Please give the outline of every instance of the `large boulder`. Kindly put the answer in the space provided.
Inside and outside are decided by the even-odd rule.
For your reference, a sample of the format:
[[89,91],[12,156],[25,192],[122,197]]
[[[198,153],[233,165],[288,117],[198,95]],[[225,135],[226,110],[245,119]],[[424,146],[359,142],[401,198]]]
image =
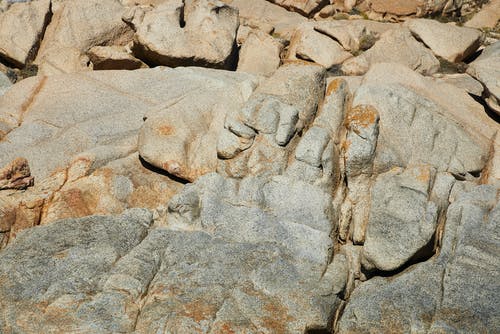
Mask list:
[[500,320],[500,313],[496,306],[499,302],[496,292],[500,287],[498,282],[500,277],[498,253],[500,249],[498,242],[498,225],[500,210],[498,199],[498,187],[490,186],[478,186],[460,196],[448,209],[442,244],[439,254],[427,261],[409,268],[394,278],[375,277],[359,285],[351,296],[338,325],[338,333],[360,333],[364,332],[385,333],[396,331],[401,332],[458,332],[477,333],[488,332],[497,327]]
[[135,53],[141,58],[152,64],[174,67],[179,66],[200,66],[220,68],[235,68],[236,42],[236,35],[239,24],[238,11],[231,7],[219,1],[197,0],[189,1],[174,0],[164,2],[154,8],[144,10],[139,7],[134,7],[123,18],[135,28],[137,41],[135,49]]
[[[209,72],[205,71],[206,75],[200,76],[195,86],[189,81],[184,83],[185,94],[179,94],[175,100],[146,114],[144,123],[139,133],[138,146],[140,156],[153,165],[183,180],[193,181],[202,175],[217,170],[217,143],[218,137],[223,128],[226,114],[235,110],[240,110],[255,88],[258,82],[253,76],[243,73],[219,72],[215,71]],[[178,80],[176,84],[183,87],[183,82]],[[192,71],[187,68],[181,71]]]
[[0,13],[0,56],[18,67],[22,67],[35,58],[47,25],[51,16],[51,0],[38,0],[36,1],[13,3],[6,12]]
[[342,66],[342,71],[348,75],[361,75],[367,72],[370,67],[374,64],[384,62],[392,62],[404,65],[409,68],[425,75],[429,75],[438,71],[439,67],[439,62],[432,52],[414,38],[408,29],[400,28],[402,29],[392,29],[382,34],[379,40],[369,49],[358,56],[344,62]]
[[484,49],[482,53],[475,61],[471,63],[467,71],[467,72],[481,82],[485,87],[485,93],[484,95],[486,102],[490,108],[500,115],[500,86],[498,83],[498,79],[500,76],[500,42],[497,42]]
[[92,70],[92,64],[86,53],[90,48],[101,45],[126,44],[132,39],[132,31],[121,19],[125,9],[118,0],[92,0],[86,1],[66,0],[59,3],[55,9],[50,23],[46,31],[37,56],[35,62],[39,67],[39,73],[47,75]]
[[407,26],[413,34],[427,46],[437,55],[451,62],[458,62],[462,61],[471,55],[479,48],[481,41],[482,33],[478,30],[441,23],[430,19],[413,19],[406,22]]
[[299,59],[312,61],[325,67],[326,68],[330,68],[335,65],[341,64],[347,59],[353,56],[343,48],[338,42],[326,35],[314,30],[313,26],[304,24],[297,29],[292,36],[292,37],[288,51],[288,59]]
[[289,11],[266,0],[255,0],[251,1],[243,0],[222,0],[222,2],[226,3],[233,7],[238,9],[241,23],[245,25],[262,31],[269,32],[269,29],[276,35],[287,40],[289,40],[297,25],[308,20],[305,17],[297,13]]
[[280,66],[281,61],[281,57],[280,57],[284,47],[282,43],[266,33],[257,30],[250,33],[242,45],[240,50],[237,71],[241,71],[254,74],[258,74],[268,76],[272,75],[276,69]]
[[[483,107],[471,98],[465,91],[444,83],[439,83],[418,74],[401,65],[393,64],[377,64],[367,73],[361,86],[357,89],[353,99],[353,105],[372,105],[380,116],[378,136],[373,164],[374,169],[377,173],[389,170],[393,167],[423,164],[433,165],[438,170],[464,175],[468,173],[480,172],[485,168],[489,153],[491,141],[498,129],[497,124],[487,116]],[[350,145],[348,150],[357,150],[356,146]],[[370,137],[362,137],[363,142]]]

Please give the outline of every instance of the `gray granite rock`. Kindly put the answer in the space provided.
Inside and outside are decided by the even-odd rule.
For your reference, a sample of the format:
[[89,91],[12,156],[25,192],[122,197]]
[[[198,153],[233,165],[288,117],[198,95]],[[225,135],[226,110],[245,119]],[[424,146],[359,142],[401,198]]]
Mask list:
[[499,260],[497,255],[500,249],[498,238],[499,207],[498,194],[499,189],[492,186],[474,186],[471,191],[463,193],[448,209],[441,251],[426,262],[413,266],[394,278],[375,277],[357,287],[350,299],[338,325],[338,333],[357,333],[364,332],[385,333],[397,330],[404,332],[425,332],[438,333],[442,332],[475,333],[490,332],[499,326],[500,314],[497,307],[499,301],[496,292],[499,288]]

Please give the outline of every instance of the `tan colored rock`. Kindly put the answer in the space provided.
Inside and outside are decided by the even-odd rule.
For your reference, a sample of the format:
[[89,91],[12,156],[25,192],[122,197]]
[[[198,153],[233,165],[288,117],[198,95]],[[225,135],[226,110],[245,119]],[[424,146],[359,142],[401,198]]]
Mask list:
[[14,189],[21,190],[33,185],[34,179],[31,175],[27,159],[21,158],[16,158],[10,163],[6,166],[0,169],[0,190],[9,189]]
[[451,62],[459,62],[465,59],[476,51],[479,47],[481,43],[481,32],[472,28],[459,27],[454,25],[441,23],[434,20],[426,19],[410,19],[405,24],[413,34],[433,51],[437,55]]
[[285,8],[289,10],[294,11],[306,16],[309,16],[315,12],[319,11],[323,7],[329,3],[329,1],[321,0],[269,0],[272,2]]
[[93,70],[113,70],[117,69],[132,70],[140,68],[145,68],[148,66],[143,62],[136,58],[123,47],[119,46],[95,46],[87,52],[89,58],[93,65]]
[[485,89],[485,100],[489,107],[500,116],[500,87],[499,83],[500,71],[500,42],[496,42],[483,50],[481,55],[474,61],[470,65],[467,70],[467,73],[474,77],[484,85]]
[[498,24],[500,20],[500,0],[491,0],[483,6],[480,11],[473,15],[471,19],[464,24],[466,27],[475,28],[495,28]]
[[455,74],[447,74],[435,76],[437,81],[442,81],[455,86],[464,90],[471,94],[476,96],[481,97],[484,89],[481,83],[473,78],[469,75],[464,73],[457,73]]
[[162,3],[158,7],[145,11],[135,6],[123,19],[133,25],[136,32],[137,43],[133,52],[140,58],[157,65],[166,65],[171,67],[182,66],[197,66],[221,68],[233,68],[235,59],[236,34],[239,24],[238,14],[237,10],[219,1],[213,2],[206,0],[195,0],[187,2],[176,0]]
[[21,67],[28,62],[35,58],[42,37],[51,15],[51,4],[50,0],[38,0],[36,1],[16,3],[12,4],[6,12],[0,14],[0,56],[17,66]]
[[292,37],[288,52],[288,59],[299,59],[312,61],[325,67],[326,68],[330,68],[335,65],[341,64],[347,59],[353,57],[350,53],[344,50],[338,42],[331,38],[314,30],[313,26],[304,24],[297,29]]
[[51,74],[68,73],[92,69],[86,53],[91,47],[101,45],[125,44],[132,39],[132,31],[121,19],[124,9],[118,0],[92,0],[86,1],[68,0],[60,3],[52,18],[51,22],[48,27],[35,62],[39,67],[39,74]]
[[416,14],[418,9],[424,4],[424,0],[370,0],[371,5],[371,9],[377,12],[384,13],[392,14],[396,15],[401,16]]
[[398,25],[390,23],[386,23],[364,20],[331,20],[314,23],[314,29],[319,32],[326,35],[339,42],[345,50],[352,52],[369,49],[379,39],[381,34],[389,30],[398,28]]
[[248,25],[261,30],[267,31],[268,27],[272,27],[272,32],[276,35],[289,41],[298,24],[308,21],[305,17],[297,13],[288,11],[265,0],[254,0],[250,1],[246,0],[223,0],[223,2],[238,9],[240,18],[242,24]]
[[258,31],[250,33],[243,44],[240,50],[237,71],[240,71],[267,76],[271,75],[279,66],[281,61],[280,56],[284,45],[269,35]]
[[432,52],[414,38],[408,29],[403,28],[386,31],[381,37],[380,40],[376,42],[374,46],[355,58],[350,59],[343,63],[342,70],[346,75],[363,75],[373,64],[384,62],[392,62],[404,65],[409,68],[425,75],[429,75],[438,71],[439,67],[439,62]]
[[219,134],[223,129],[225,116],[229,111],[240,110],[257,85],[256,78],[248,74],[240,72],[207,71],[184,69],[195,76],[199,73],[204,73],[203,82],[198,83],[188,92],[162,107],[150,111],[145,115],[146,119],[140,131],[138,141],[138,149],[142,158],[156,167],[184,180],[193,181],[202,175],[215,171],[217,166],[217,142]]

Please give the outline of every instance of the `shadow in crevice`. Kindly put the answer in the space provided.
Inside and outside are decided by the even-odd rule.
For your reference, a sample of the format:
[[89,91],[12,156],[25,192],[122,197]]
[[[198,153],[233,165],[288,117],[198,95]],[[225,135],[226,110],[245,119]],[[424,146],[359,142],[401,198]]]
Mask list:
[[433,236],[426,245],[425,245],[412,256],[405,264],[398,268],[394,270],[390,271],[384,271],[376,269],[368,271],[362,269],[368,280],[376,276],[388,278],[393,278],[400,275],[405,272],[413,266],[427,261],[433,257],[437,253],[435,248],[437,235],[435,231]]
[[174,181],[182,184],[186,184],[191,183],[188,181],[171,174],[166,171],[151,164],[146,161],[141,157],[139,155],[139,160],[142,166],[148,170],[153,172],[167,177]]

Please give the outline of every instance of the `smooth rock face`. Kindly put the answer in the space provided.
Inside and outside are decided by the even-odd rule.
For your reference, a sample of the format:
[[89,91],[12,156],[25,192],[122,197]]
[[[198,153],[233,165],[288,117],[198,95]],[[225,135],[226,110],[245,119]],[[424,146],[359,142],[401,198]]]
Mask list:
[[38,0],[25,3],[18,3],[12,4],[6,12],[0,14],[0,57],[3,57],[16,66],[21,67],[34,59],[46,26],[51,15],[51,0]]
[[375,45],[360,55],[344,62],[342,66],[342,71],[348,75],[361,75],[367,72],[370,67],[374,64],[382,62],[392,62],[404,65],[416,71],[425,75],[429,75],[435,73],[439,68],[439,62],[432,52],[416,40],[407,29],[397,29],[388,31],[381,35],[380,40],[375,43]]
[[490,108],[500,115],[500,86],[498,83],[498,78],[500,75],[500,41],[484,49],[480,57],[473,61],[467,70],[467,73],[474,77],[484,85],[486,89],[485,92],[486,102]]
[[481,39],[481,32],[472,28],[459,27],[448,24],[441,23],[428,19],[413,19],[406,22],[407,26],[413,34],[433,51],[437,55],[451,62],[459,62],[465,59],[475,52],[480,45]]
[[386,333],[396,330],[404,332],[465,332],[476,333],[487,332],[498,326],[500,314],[496,306],[499,301],[495,291],[499,289],[500,273],[498,269],[500,262],[497,255],[500,250],[498,242],[498,225],[500,208],[498,197],[499,188],[491,186],[479,186],[460,196],[448,209],[441,252],[428,261],[409,268],[396,278],[373,278],[359,286],[352,295],[338,326],[338,333],[352,333],[369,332]]
[[236,33],[239,25],[238,14],[237,10],[219,1],[212,2],[207,0],[196,0],[185,2],[180,0],[164,2],[157,7],[145,12],[139,7],[133,8],[131,13],[127,13],[123,19],[132,24],[136,32],[137,43],[135,52],[142,58],[155,65],[164,65],[172,67],[181,66],[202,66],[220,68],[231,68],[235,66],[234,59]]

